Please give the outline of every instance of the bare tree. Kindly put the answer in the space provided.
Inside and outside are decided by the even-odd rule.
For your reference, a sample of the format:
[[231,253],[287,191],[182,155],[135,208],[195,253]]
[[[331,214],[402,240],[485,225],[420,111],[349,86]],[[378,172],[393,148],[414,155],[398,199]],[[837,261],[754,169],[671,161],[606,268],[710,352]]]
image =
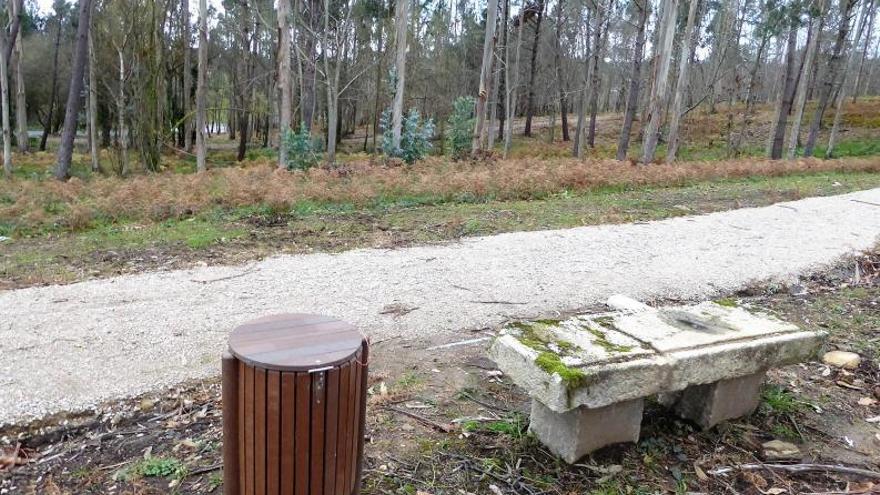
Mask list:
[[[524,7],[523,13],[531,9],[536,17],[535,29],[532,47],[530,68],[528,86],[527,90],[526,117],[524,132],[524,136],[530,137],[532,134],[532,122],[534,111],[535,88],[534,87],[537,68],[537,57],[539,46],[541,27],[542,20],[546,3],[545,0],[537,0],[537,5]],[[521,23],[526,17],[521,15]]]
[[80,0],[76,42],[70,81],[65,117],[57,159],[55,177],[59,180],[68,180],[77,126],[78,115],[81,105],[80,93],[82,92],[84,74],[88,49],[88,29],[89,29],[92,0]]
[[208,54],[208,34],[207,17],[208,13],[207,0],[199,0],[199,22],[198,69],[196,95],[196,141],[197,171],[203,173],[206,169],[206,114]]
[[409,0],[397,0],[396,4],[395,19],[395,45],[396,49],[395,66],[396,85],[392,107],[392,145],[395,150],[400,147],[405,85],[406,65],[407,43],[407,28],[409,13]]
[[774,130],[771,139],[769,155],[771,159],[781,159],[783,150],[785,133],[788,117],[792,109],[795,90],[801,69],[797,65],[797,35],[799,24],[797,16],[790,16],[790,27],[786,47],[785,64],[782,76],[783,81],[780,93],[780,100],[776,110]]
[[64,3],[55,2],[55,13],[56,31],[53,52],[53,56],[50,97],[49,100],[49,106],[43,131],[39,145],[39,151],[45,151],[49,133],[51,132],[54,120],[57,95],[58,61],[64,18]]
[[[586,18],[584,23],[585,31],[583,38],[585,40],[584,45],[584,64],[582,84],[579,99],[578,117],[577,117],[575,134],[572,147],[574,157],[580,158],[583,156],[585,139],[584,133],[586,112],[588,103],[588,82],[591,78],[590,73],[592,66],[591,62],[590,49],[591,45],[590,38],[593,31],[591,25],[591,10],[588,4],[586,8]],[[599,15],[597,12],[597,22]],[[596,28],[598,30],[598,23]]]
[[647,164],[653,161],[659,137],[659,131],[665,105],[665,100],[668,89],[668,74],[671,63],[673,42],[678,0],[670,0],[664,7],[661,21],[657,28],[662,30],[660,35],[657,64],[655,68],[654,82],[652,86],[649,101],[649,121],[645,129],[643,143],[643,162]]
[[100,170],[99,158],[97,122],[97,97],[96,56],[94,44],[94,3],[92,7],[93,11],[90,17],[90,21],[88,37],[88,122],[90,156],[93,171],[96,172]]
[[827,66],[825,77],[821,87],[817,106],[804,147],[804,156],[813,156],[814,147],[818,137],[818,133],[822,123],[822,119],[831,99],[833,92],[836,88],[838,78],[840,74],[841,64],[843,57],[843,51],[850,27],[850,21],[851,11],[858,0],[840,0],[840,16],[837,36]]
[[[517,36],[514,59],[515,60],[513,68],[508,65],[505,68],[505,87],[506,91],[505,100],[505,110],[507,125],[505,130],[503,154],[504,159],[508,156],[511,144],[513,127],[513,121],[515,114],[515,107],[517,99],[517,92],[519,84],[519,74],[521,54],[522,35],[524,23],[522,8],[519,18],[513,23],[517,29]],[[507,53],[506,57],[509,61],[509,46],[505,43],[505,49]]]
[[858,53],[858,46],[866,23],[868,10],[873,8],[872,2],[866,1],[862,7],[849,56],[843,71],[842,79],[835,98],[835,113],[832,127],[829,138],[828,145],[826,149],[825,158],[831,158],[835,147],[840,125],[843,104],[847,96],[848,82],[851,73],[856,71],[855,66],[855,60]]
[[472,151],[476,153],[481,147],[481,139],[486,118],[486,108],[489,90],[492,84],[493,49],[495,40],[495,29],[497,20],[498,0],[489,0],[488,6],[483,48],[483,50],[478,97],[476,103],[475,126],[474,135],[472,141]]
[[666,161],[670,163],[675,161],[680,140],[679,135],[680,124],[683,116],[684,96],[688,86],[688,70],[690,65],[687,59],[690,53],[692,44],[695,40],[694,26],[699,0],[689,0],[689,8],[686,27],[682,40],[679,68],[673,104],[670,110],[670,118],[668,134],[668,140]]
[[621,161],[625,160],[627,155],[633,122],[638,108],[641,83],[641,68],[643,61],[646,38],[646,27],[650,6],[650,0],[635,0],[633,3],[636,8],[636,23],[637,29],[632,58],[632,66],[623,123],[617,149],[616,159]]
[[289,0],[277,0],[277,18],[279,35],[278,40],[278,66],[277,71],[278,89],[280,94],[279,109],[279,131],[281,139],[279,147],[279,156],[278,168],[286,168],[288,160],[287,149],[284,143],[284,136],[291,130],[291,84],[290,80],[291,72],[290,62],[291,58],[290,47],[291,47],[290,30],[288,20],[290,7]]
[[564,13],[564,0],[559,0],[557,4],[557,13],[554,60],[556,85],[559,102],[559,107],[562,131],[562,140],[566,142],[570,140],[567,112],[567,89],[565,85],[562,63],[563,52],[562,45],[562,33]]
[[[23,55],[22,34],[21,29],[11,26],[11,31],[15,31],[15,40],[12,41],[13,46],[12,57],[12,68],[15,78],[15,101],[17,134],[17,146],[19,152],[24,153],[29,150],[29,136],[28,131],[26,93],[23,66]],[[13,0],[9,2],[11,13],[11,23],[20,22],[22,0]]]
[[863,48],[855,81],[853,87],[853,95],[852,100],[855,104],[860,93],[862,78],[868,53],[874,32],[874,24],[878,8],[874,1],[871,0],[869,10],[869,19]]
[[181,124],[183,128],[184,138],[184,148],[186,152],[192,152],[192,128],[190,115],[191,109],[191,92],[192,88],[191,65],[191,30],[190,21],[189,0],[181,0],[182,26],[183,50],[183,118]]
[[8,26],[4,26],[3,31],[0,35],[0,101],[2,116],[3,165],[4,175],[7,179],[11,178],[12,172],[11,129],[10,125],[9,96],[9,87],[7,50],[7,46],[15,40],[9,40],[8,33]]
[[794,110],[795,114],[792,121],[792,127],[790,133],[787,156],[788,159],[793,159],[795,156],[800,137],[800,128],[802,123],[808,91],[808,72],[812,66],[812,62],[818,47],[820,18],[824,15],[826,0],[818,0],[817,8],[818,15],[810,18],[808,28],[808,40],[799,78],[796,91],[796,98]]

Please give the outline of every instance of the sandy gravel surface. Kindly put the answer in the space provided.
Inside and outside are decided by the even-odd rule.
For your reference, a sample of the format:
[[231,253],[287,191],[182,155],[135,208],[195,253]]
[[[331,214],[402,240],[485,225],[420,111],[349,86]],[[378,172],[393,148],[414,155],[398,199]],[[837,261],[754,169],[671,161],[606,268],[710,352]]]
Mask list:
[[494,325],[510,317],[545,314],[584,307],[621,292],[647,300],[659,298],[701,298],[732,291],[756,281],[771,279],[785,280],[828,263],[845,254],[869,247],[880,239],[880,188],[839,196],[809,199],[763,207],[646,223],[505,234],[448,244],[392,250],[356,250],[343,253],[282,256],[243,266],[201,268],[170,272],[150,273],[65,285],[0,292],[0,424],[23,421],[61,411],[84,409],[110,398],[130,395],[217,373],[226,335],[237,324],[260,315],[281,312],[315,312],[337,316],[356,324],[382,345],[409,345],[416,348],[475,336],[466,330]]

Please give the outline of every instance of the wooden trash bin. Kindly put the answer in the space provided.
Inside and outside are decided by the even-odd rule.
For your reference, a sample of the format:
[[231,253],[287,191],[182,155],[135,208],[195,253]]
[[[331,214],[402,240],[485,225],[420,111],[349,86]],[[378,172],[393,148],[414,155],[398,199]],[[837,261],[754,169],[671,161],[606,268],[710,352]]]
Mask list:
[[224,354],[222,364],[224,493],[228,495],[290,494],[295,495],[347,495],[360,493],[366,399],[368,346],[364,337],[355,327],[329,317],[304,314],[284,314],[261,318],[239,326],[230,335],[228,352]]

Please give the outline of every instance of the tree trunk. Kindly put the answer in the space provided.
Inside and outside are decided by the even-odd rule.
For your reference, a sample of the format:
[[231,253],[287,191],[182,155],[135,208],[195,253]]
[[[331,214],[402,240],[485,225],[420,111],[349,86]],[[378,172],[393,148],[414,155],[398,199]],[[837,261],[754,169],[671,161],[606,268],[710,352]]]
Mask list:
[[677,13],[677,6],[678,0],[670,0],[663,8],[662,22],[657,27],[662,30],[660,39],[657,64],[649,102],[649,120],[644,132],[643,163],[647,164],[653,161],[658,142],[660,126],[665,106],[665,101],[668,88],[668,75],[671,62],[672,49]]
[[128,135],[125,116],[126,112],[125,99],[125,63],[123,50],[117,47],[118,65],[119,63],[118,83],[119,87],[116,101],[117,111],[117,131],[120,153],[120,171],[122,175],[128,174]]
[[39,147],[39,151],[45,151],[48,136],[52,129],[57,96],[58,60],[63,23],[63,18],[59,11],[56,15],[57,28],[54,45],[50,95],[48,114],[40,142]]
[[[576,130],[573,142],[573,156],[579,158],[583,157],[585,137],[584,132],[586,111],[588,102],[587,93],[591,67],[591,54],[590,49],[591,45],[589,41],[592,32],[591,27],[591,12],[588,5],[587,9],[585,41],[585,52],[582,88],[579,98],[578,112],[578,116],[576,124]],[[597,12],[597,21],[599,15]],[[598,30],[598,22],[596,28]]]
[[319,32],[318,23],[320,0],[307,0],[309,4],[308,9],[309,14],[308,19],[308,25],[311,32],[304,36],[305,41],[303,71],[301,81],[300,102],[302,121],[305,125],[306,129],[311,130],[316,106],[316,85],[317,63],[316,38]]
[[383,71],[382,63],[383,55],[383,31],[384,23],[381,18],[378,25],[376,63],[375,98],[374,101],[372,129],[373,133],[372,140],[372,149],[374,153],[377,148],[377,139],[379,128],[379,120],[381,112],[382,75]]
[[472,141],[472,152],[475,153],[479,151],[481,147],[481,139],[486,119],[486,107],[490,89],[492,85],[493,50],[495,38],[495,30],[497,19],[497,10],[498,0],[488,0],[487,15],[484,39],[478,96],[476,102],[475,125],[474,135]]
[[795,89],[797,85],[798,70],[796,68],[796,58],[798,25],[797,20],[792,20],[788,36],[783,77],[783,82],[780,94],[780,102],[777,109],[774,130],[772,137],[769,156],[774,160],[782,158],[785,132],[789,115],[792,109]]
[[502,141],[505,134],[506,111],[508,76],[509,51],[508,47],[509,37],[510,0],[504,0],[503,6],[502,39],[501,57],[503,61],[502,68],[503,73],[499,74],[498,81],[499,85],[497,107],[498,116],[498,132],[497,137],[498,141]]
[[680,55],[679,70],[676,86],[674,99],[672,107],[670,111],[670,120],[668,134],[668,140],[666,162],[671,163],[675,161],[679,143],[679,131],[681,122],[683,115],[683,100],[686,90],[689,85],[688,76],[689,65],[688,60],[691,48],[691,44],[695,42],[693,33],[698,4],[698,0],[690,0],[686,29],[683,38]]
[[191,65],[191,32],[190,21],[189,0],[181,0],[181,5],[183,30],[182,34],[183,40],[183,120],[181,123],[184,134],[184,149],[187,153],[192,151],[192,121],[190,117],[191,107],[191,92],[192,88]]
[[809,23],[808,34],[808,40],[797,88],[796,93],[795,112],[790,133],[787,158],[794,160],[800,137],[800,129],[806,104],[809,81],[808,81],[813,59],[817,50],[820,27],[820,18],[825,14],[825,0],[819,0],[817,17],[811,19]]
[[851,50],[843,72],[842,80],[838,89],[835,101],[835,113],[832,127],[825,155],[826,159],[833,157],[833,152],[839,130],[843,104],[847,96],[846,92],[848,87],[849,74],[855,71],[855,60],[858,53],[858,45],[865,27],[867,16],[867,11],[872,7],[871,2],[867,2],[862,7],[852,44]]
[[236,161],[243,161],[245,157],[250,134],[251,115],[250,108],[250,96],[248,87],[251,82],[251,47],[255,37],[250,35],[252,24],[247,3],[240,3],[239,51],[238,72],[238,109],[236,118],[238,126],[238,143]]
[[206,157],[207,151],[206,134],[206,112],[208,55],[207,51],[208,47],[207,0],[199,0],[199,23],[198,68],[196,94],[196,142],[197,172],[206,172]]
[[[96,58],[94,43],[94,24],[93,17],[94,11],[90,16],[90,22],[88,38],[88,115],[90,154],[93,173],[100,171],[99,154],[97,112],[97,95]],[[94,4],[92,8],[94,10]]]
[[7,51],[7,45],[11,42],[7,37],[8,35],[4,27],[2,34],[0,33],[0,62],[0,101],[2,116],[3,165],[4,175],[9,180],[12,175],[12,156],[11,143],[12,137],[11,133],[9,88],[8,67],[6,55]]
[[[12,66],[15,78],[15,100],[17,135],[17,143],[18,151],[22,153],[28,152],[29,148],[29,141],[26,100],[26,94],[23,67],[23,51],[21,30],[19,29],[15,33],[16,39],[10,40],[13,44],[13,56],[14,62]],[[21,8],[21,0],[12,0],[10,3],[12,14],[11,19],[18,19]]]
[[846,40],[849,30],[849,21],[850,13],[857,0],[841,0],[840,11],[840,19],[838,33],[831,56],[828,62],[825,78],[820,89],[819,101],[811,125],[807,140],[804,147],[804,156],[809,157],[813,156],[814,147],[817,140],[823,117],[836,86]]
[[592,53],[592,58],[591,79],[589,97],[590,118],[588,129],[587,143],[591,148],[595,148],[595,137],[596,121],[598,110],[598,97],[601,86],[601,78],[599,72],[599,65],[601,58],[601,53],[604,47],[605,35],[607,31],[609,18],[613,4],[613,0],[609,0],[607,3],[597,2],[597,18],[596,31],[594,34],[594,47]]
[[643,61],[643,55],[646,38],[646,25],[649,14],[650,0],[635,0],[635,5],[638,10],[637,29],[637,34],[635,42],[629,88],[622,129],[618,143],[616,158],[620,161],[626,160],[633,122],[639,105],[639,95],[641,83],[641,68]]
[[[852,103],[856,104],[860,91],[862,77],[866,60],[874,31],[874,24],[877,12],[877,8],[872,0],[870,3],[869,12],[870,17],[868,23],[864,44],[855,81],[853,87]],[[854,46],[854,51],[858,48]]]
[[[513,69],[513,78],[511,82],[511,70],[508,64],[505,68],[505,86],[506,90],[505,101],[505,110],[507,125],[505,131],[504,140],[503,157],[507,158],[511,147],[512,135],[515,113],[515,107],[518,93],[522,37],[524,21],[521,15],[519,21],[517,28],[517,36],[515,52],[515,61]],[[509,59],[509,46],[505,45],[505,49],[507,53],[506,59]]]
[[534,110],[534,85],[537,66],[537,57],[539,45],[541,25],[545,4],[544,0],[538,0],[537,11],[537,15],[531,55],[530,73],[529,77],[525,127],[524,132],[524,136],[528,137],[532,137],[532,122]]
[[286,168],[288,163],[287,148],[285,144],[285,137],[291,130],[291,87],[290,78],[291,70],[290,61],[291,55],[290,50],[291,44],[288,20],[289,14],[289,0],[277,0],[277,18],[279,34],[278,49],[278,72],[277,77],[280,95],[279,110],[279,136],[280,140],[278,158],[279,156],[278,168]]
[[[335,163],[337,142],[338,106],[338,89],[339,85],[341,57],[339,57],[339,46],[336,46],[337,59],[334,65],[334,69],[331,76],[329,57],[325,51],[323,57],[327,92],[327,148],[326,159],[327,163],[331,165]],[[329,23],[330,14],[329,13],[329,0],[324,0],[324,26],[322,44],[325,50],[329,47],[328,35],[330,30]],[[399,0],[406,2],[409,0]]]
[[77,35],[67,102],[64,122],[59,149],[55,173],[56,178],[63,181],[68,179],[77,127],[77,120],[81,105],[80,95],[82,91],[85,68],[87,62],[88,46],[88,29],[90,18],[92,0],[80,0],[80,10],[78,20]]
[[400,146],[405,86],[407,43],[407,32],[409,5],[409,0],[396,0],[395,25],[395,67],[396,85],[392,107],[392,146],[394,150],[398,150]]
[[570,140],[567,113],[567,90],[564,83],[564,76],[562,66],[562,36],[563,18],[564,0],[559,0],[557,7],[557,15],[555,45],[555,54],[554,58],[555,66],[555,74],[559,105],[562,133],[562,139],[565,143]]
[[731,150],[732,156],[739,156],[743,140],[748,129],[751,124],[752,115],[754,104],[754,93],[756,88],[758,76],[758,71],[762,63],[763,57],[770,35],[764,34],[761,40],[756,54],[756,58],[750,71],[749,80],[746,97],[745,107],[739,133],[736,136]]

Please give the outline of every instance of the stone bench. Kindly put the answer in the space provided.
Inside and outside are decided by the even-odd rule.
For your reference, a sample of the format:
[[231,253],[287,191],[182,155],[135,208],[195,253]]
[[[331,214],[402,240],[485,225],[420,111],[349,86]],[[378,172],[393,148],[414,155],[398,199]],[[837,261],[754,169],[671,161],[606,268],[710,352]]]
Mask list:
[[707,428],[722,421],[750,414],[758,406],[762,381],[768,368],[804,361],[814,355],[825,335],[820,332],[803,331],[794,325],[763,314],[753,314],[729,301],[707,302],[694,305],[652,308],[624,296],[613,296],[608,303],[613,312],[576,316],[563,320],[543,320],[508,323],[489,351],[501,370],[532,397],[530,429],[542,443],[571,464],[588,453],[609,444],[638,441],[644,398],[654,396],[685,418]]

